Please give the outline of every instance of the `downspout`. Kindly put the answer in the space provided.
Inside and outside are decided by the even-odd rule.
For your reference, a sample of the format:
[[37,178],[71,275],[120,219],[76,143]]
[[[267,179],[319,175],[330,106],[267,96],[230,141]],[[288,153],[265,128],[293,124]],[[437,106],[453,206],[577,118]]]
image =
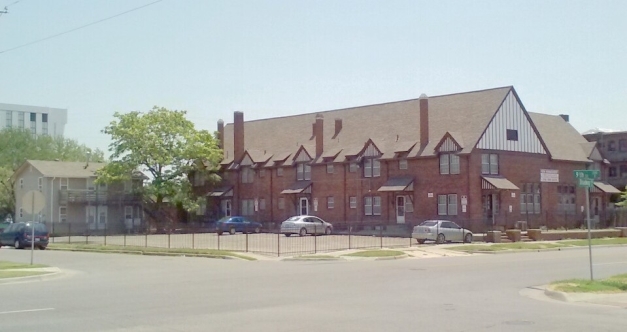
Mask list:
[[[347,198],[346,187],[347,183],[346,182],[346,176],[347,170],[346,165],[343,165],[344,174],[343,175],[343,195],[344,199],[343,210],[343,220],[346,224],[348,222],[347,217],[347,206],[346,202],[348,197]],[[350,205],[350,199],[348,199],[348,205]]]
[[269,170],[270,176],[270,201],[270,222],[273,223],[274,221],[274,217],[273,193],[273,179],[274,173],[273,168],[270,168],[270,172]]
[[[468,204],[466,212],[467,214],[466,220],[472,220],[471,215],[471,208],[473,200],[470,194],[470,178],[471,176],[470,171],[471,157],[472,154],[470,152],[467,156],[467,185],[467,189],[466,187],[469,202],[472,202],[469,204]],[[479,196],[481,199],[481,197],[482,192]],[[469,228],[472,230],[472,227]]]

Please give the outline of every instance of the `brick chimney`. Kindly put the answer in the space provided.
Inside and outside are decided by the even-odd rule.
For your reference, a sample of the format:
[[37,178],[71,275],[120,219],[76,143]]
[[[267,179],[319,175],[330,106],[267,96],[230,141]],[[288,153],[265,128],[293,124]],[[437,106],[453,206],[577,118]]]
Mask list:
[[338,118],[336,118],[335,121],[335,126],[334,137],[335,137],[339,134],[342,129],[342,119]]
[[316,156],[318,157],[322,155],[324,148],[324,134],[323,117],[321,114],[317,114],[315,119],[314,132],[315,137],[316,141]]
[[426,94],[422,94],[419,99],[420,115],[420,143],[421,149],[425,148],[429,141],[429,115],[428,102],[428,98]]
[[217,123],[218,139],[219,148],[222,149],[224,148],[224,121],[221,119],[219,119]]
[[243,112],[237,111],[234,114],[234,160],[237,160],[243,156],[244,152],[244,116]]

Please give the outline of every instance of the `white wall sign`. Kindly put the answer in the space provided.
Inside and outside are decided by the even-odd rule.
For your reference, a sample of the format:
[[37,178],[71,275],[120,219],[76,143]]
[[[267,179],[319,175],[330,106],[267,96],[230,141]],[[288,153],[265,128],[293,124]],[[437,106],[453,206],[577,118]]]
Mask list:
[[468,203],[468,197],[466,195],[462,195],[461,198],[461,204],[463,205],[467,205]]
[[428,193],[428,198],[433,198],[434,196],[434,194],[432,193]]
[[318,203],[318,199],[316,198],[315,197],[313,201],[314,207],[314,211],[316,211],[317,213]]
[[556,183],[559,182],[559,172],[558,170],[548,169],[541,169],[540,177],[540,181],[543,182],[552,182]]
[[465,213],[466,211],[466,205],[462,205],[462,212]]
[[509,205],[509,213],[512,213],[513,209],[512,205]]

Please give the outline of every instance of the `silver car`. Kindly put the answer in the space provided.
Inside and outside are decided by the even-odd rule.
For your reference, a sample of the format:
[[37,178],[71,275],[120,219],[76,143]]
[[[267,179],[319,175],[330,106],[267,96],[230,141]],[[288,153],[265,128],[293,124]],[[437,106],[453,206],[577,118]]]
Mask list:
[[318,235],[319,234],[330,235],[333,230],[333,225],[315,216],[302,215],[300,216],[294,216],[282,222],[280,229],[281,233],[288,237],[293,234],[297,234],[300,236],[304,236],[308,234]]
[[437,243],[454,242],[460,242],[471,243],[473,238],[473,233],[470,231],[461,227],[454,222],[443,220],[428,220],[413,228],[412,237],[413,238],[417,239],[418,243],[422,244],[427,240],[431,240]]

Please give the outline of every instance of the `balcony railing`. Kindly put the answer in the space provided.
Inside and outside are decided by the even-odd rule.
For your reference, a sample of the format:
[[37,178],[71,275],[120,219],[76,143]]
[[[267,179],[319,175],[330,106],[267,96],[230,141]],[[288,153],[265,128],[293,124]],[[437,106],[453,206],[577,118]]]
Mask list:
[[107,190],[103,191],[99,190],[79,189],[61,189],[59,192],[59,205],[66,205],[70,203],[99,204],[132,203],[136,203],[141,201],[141,195],[130,191],[113,191]]

